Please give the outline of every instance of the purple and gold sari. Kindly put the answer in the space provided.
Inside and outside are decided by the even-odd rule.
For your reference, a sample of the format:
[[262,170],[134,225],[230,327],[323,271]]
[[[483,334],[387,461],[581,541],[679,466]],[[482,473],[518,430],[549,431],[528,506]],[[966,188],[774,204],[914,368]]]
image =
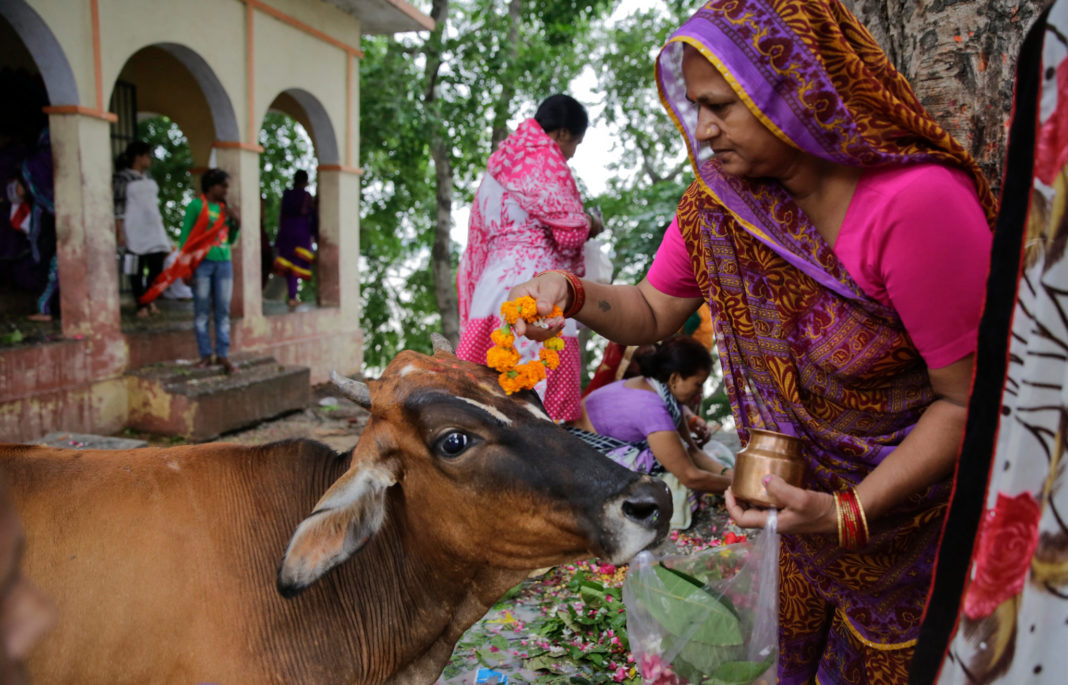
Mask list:
[[[805,487],[830,493],[860,483],[907,435],[934,398],[925,364],[895,311],[868,296],[849,275],[814,226],[778,182],[729,176],[696,140],[697,106],[686,100],[682,69],[683,45],[693,46],[718,69],[747,107],[777,137],[811,155],[852,167],[899,166],[931,161],[969,172],[988,218],[994,217],[996,202],[973,159],[927,113],[863,26],[835,0],[712,0],[672,35],[657,59],[656,74],[662,102],[685,138],[697,178],[679,204],[677,216],[698,282],[713,312],[719,353],[734,416],[743,434],[752,426],[801,436],[808,466]],[[784,535],[781,548],[780,617],[780,683],[903,682],[922,616],[950,484],[948,479],[917,493],[871,524],[871,543],[855,553],[841,549],[833,535]]]

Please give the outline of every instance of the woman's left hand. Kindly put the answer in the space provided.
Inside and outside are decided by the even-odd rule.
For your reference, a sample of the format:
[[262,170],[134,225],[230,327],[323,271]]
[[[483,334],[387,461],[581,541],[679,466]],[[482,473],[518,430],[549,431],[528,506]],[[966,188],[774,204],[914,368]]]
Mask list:
[[[765,487],[770,499],[782,503],[778,509],[777,530],[781,533],[837,533],[837,512],[833,495],[828,493],[802,489],[788,484],[779,476],[771,475],[766,478]],[[741,528],[765,528],[769,510],[744,505],[734,498],[733,491],[729,488],[725,493],[726,507],[734,522]]]

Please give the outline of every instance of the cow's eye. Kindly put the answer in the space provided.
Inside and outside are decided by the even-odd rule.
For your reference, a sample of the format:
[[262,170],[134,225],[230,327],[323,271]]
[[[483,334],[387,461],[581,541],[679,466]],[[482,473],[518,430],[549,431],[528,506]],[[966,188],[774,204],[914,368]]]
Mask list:
[[454,457],[458,456],[466,450],[471,444],[471,439],[466,433],[459,431],[451,431],[440,438],[437,443],[437,448],[440,453],[447,457]]

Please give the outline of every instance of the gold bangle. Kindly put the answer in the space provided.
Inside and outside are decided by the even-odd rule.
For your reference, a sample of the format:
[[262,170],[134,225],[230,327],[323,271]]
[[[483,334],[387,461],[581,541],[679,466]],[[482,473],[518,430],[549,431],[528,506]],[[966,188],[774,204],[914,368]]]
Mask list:
[[842,536],[843,529],[842,520],[842,508],[838,493],[837,492],[833,494],[836,510],[836,518],[839,547],[844,547]]
[[859,511],[863,532],[863,539],[865,545],[870,538],[870,530],[866,519],[866,515],[860,499],[855,487],[852,487],[854,502],[855,502],[857,511]]

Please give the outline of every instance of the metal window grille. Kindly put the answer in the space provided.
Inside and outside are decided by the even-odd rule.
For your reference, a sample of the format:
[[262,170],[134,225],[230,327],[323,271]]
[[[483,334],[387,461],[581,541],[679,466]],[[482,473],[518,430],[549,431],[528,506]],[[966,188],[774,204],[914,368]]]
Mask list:
[[109,106],[109,111],[117,115],[118,120],[111,124],[111,144],[113,160],[125,150],[126,146],[137,138],[137,108],[136,85],[121,80],[116,82]]

